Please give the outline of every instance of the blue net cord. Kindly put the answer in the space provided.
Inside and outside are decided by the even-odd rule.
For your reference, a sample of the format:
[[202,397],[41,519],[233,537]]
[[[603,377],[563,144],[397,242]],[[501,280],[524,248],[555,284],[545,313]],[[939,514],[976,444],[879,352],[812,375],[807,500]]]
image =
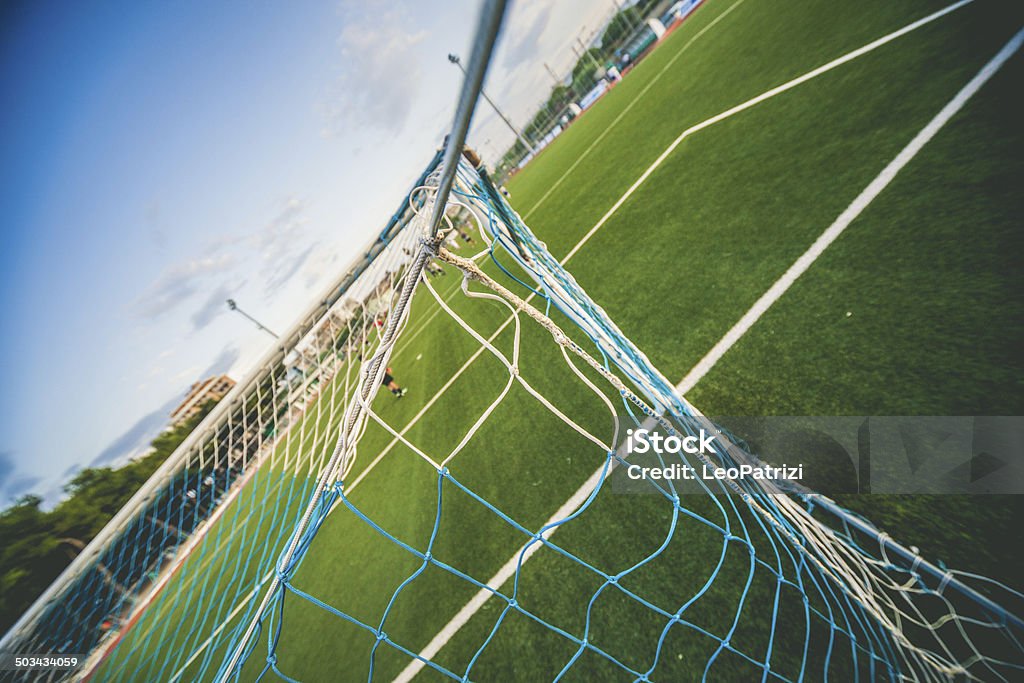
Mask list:
[[[748,482],[710,485],[698,479],[720,522],[688,508],[672,480],[654,488],[673,507],[662,543],[626,569],[609,574],[551,539],[551,533],[585,514],[604,487],[614,466],[627,464],[618,452],[608,452],[596,486],[574,512],[532,531],[457,479],[447,467],[438,467],[436,512],[431,536],[423,551],[405,542],[356,507],[340,482],[328,493],[376,533],[420,560],[417,568],[397,584],[378,622],[370,625],[294,585],[295,558],[281,573],[282,585],[275,599],[280,634],[283,603],[291,594],[374,635],[369,654],[369,678],[373,679],[381,643],[454,680],[468,680],[488,649],[495,646],[500,632],[512,612],[523,616],[574,645],[573,652],[554,677],[561,680],[588,655],[598,656],[637,681],[649,681],[662,661],[671,629],[680,626],[713,643],[712,651],[700,668],[705,679],[725,653],[757,667],[762,679],[799,680],[809,674],[813,629],[823,628],[827,638],[817,654],[818,672],[826,677],[836,658],[852,661],[852,678],[943,677],[979,663],[999,678],[1005,670],[1020,670],[1021,648],[1017,636],[1002,626],[1017,655],[1017,661],[1003,661],[993,657],[964,658],[962,665],[938,634],[939,627],[926,621],[914,601],[916,595],[940,595],[924,583],[915,569],[868,551],[840,516],[837,530],[823,525],[812,516],[816,498],[793,490],[802,507],[778,488]],[[459,167],[458,203],[473,207],[487,241],[487,256],[505,276],[525,290],[528,299],[541,298],[547,311],[553,305],[586,336],[600,360],[595,360],[571,339],[555,339],[609,377],[619,371],[627,383],[618,390],[629,420],[639,426],[641,416],[673,434],[695,434],[710,423],[686,402],[537,240],[486,178],[465,162]],[[399,597],[430,565],[441,569],[505,603],[462,671],[451,670],[388,637],[385,627]],[[524,537],[508,593],[435,557],[433,551],[441,521],[441,497],[447,482]],[[720,551],[706,578],[672,610],[627,587],[629,577],[664,556],[685,518],[721,535]],[[538,546],[570,561],[602,582],[586,599],[582,631],[575,633],[545,619],[519,601],[520,584],[530,548]],[[648,667],[638,667],[591,640],[595,605],[613,590],[665,620]],[[747,557],[731,620],[717,633],[686,617],[687,613],[710,593],[725,570],[733,547]],[[800,594],[804,625],[799,665],[791,677],[772,668],[783,605],[789,592]],[[749,597],[759,574],[772,578],[768,635],[759,655],[735,644]],[[728,466],[757,461],[743,442],[734,439],[717,464]],[[301,539],[299,556],[314,548],[313,539],[333,505],[325,502]],[[956,613],[950,604],[948,619],[958,624],[968,649],[975,647],[961,626],[972,623],[994,624]],[[270,641],[264,671],[288,675],[279,669],[277,636]],[[502,259],[509,258],[535,282],[531,285],[507,267]],[[910,631],[931,631],[912,643],[899,625],[904,618]],[[467,330],[473,331],[435,294],[439,303]],[[461,268],[476,269],[470,262],[445,257]],[[511,368],[510,361],[491,346],[490,350]],[[680,461],[693,465],[684,453]]]

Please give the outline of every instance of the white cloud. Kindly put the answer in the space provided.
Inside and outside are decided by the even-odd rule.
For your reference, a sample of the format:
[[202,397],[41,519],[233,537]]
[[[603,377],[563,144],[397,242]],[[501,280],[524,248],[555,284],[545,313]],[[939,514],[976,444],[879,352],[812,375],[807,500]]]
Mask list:
[[292,239],[299,232],[308,221],[303,215],[306,206],[299,198],[289,197],[275,217],[259,232],[255,236],[256,245],[262,249],[273,248]]
[[188,300],[196,301],[190,316],[194,331],[207,327],[221,311],[227,298],[242,288],[249,277],[256,276],[265,294],[269,296],[288,283],[303,266],[319,244],[309,233],[305,202],[293,196],[283,201],[272,218],[259,228],[242,234],[224,235],[208,241],[202,249],[203,254],[168,266],[133,304],[132,308],[139,317],[154,320],[175,309]]
[[422,69],[414,48],[426,38],[426,32],[414,26],[411,18],[401,8],[378,2],[371,2],[343,8],[343,27],[338,39],[341,61],[338,76],[321,105],[325,120],[325,134],[334,135],[368,127],[397,134],[404,126],[423,79]]
[[248,244],[255,252],[262,264],[258,274],[265,294],[271,295],[288,282],[302,266],[318,244],[308,233],[308,220],[305,203],[294,197],[290,197],[273,219],[269,222],[249,240]]
[[314,242],[298,253],[291,247],[279,253],[273,254],[263,270],[264,291],[269,295],[286,285],[299,270],[318,246],[319,242]]
[[304,286],[306,290],[323,287],[328,276],[337,276],[339,269],[339,256],[338,252],[327,247],[323,247],[316,250],[306,262],[306,266],[303,270]]
[[230,343],[223,347],[215,358],[202,372],[199,376],[205,377],[227,373],[234,367],[241,355],[239,348],[232,343]]
[[222,254],[218,256],[211,255],[192,259],[169,266],[160,275],[133,304],[133,308],[138,315],[144,318],[156,318],[171,310],[198,290],[199,283],[204,277],[220,273],[225,273],[236,264],[234,257],[229,254]]
[[203,305],[193,313],[191,319],[194,330],[198,330],[202,329],[211,323],[216,316],[227,309],[226,302],[232,291],[226,284],[222,283],[213,290]]
[[501,65],[506,69],[511,70],[523,63],[534,63],[542,53],[541,40],[555,7],[554,3],[533,1],[514,5],[501,49]]

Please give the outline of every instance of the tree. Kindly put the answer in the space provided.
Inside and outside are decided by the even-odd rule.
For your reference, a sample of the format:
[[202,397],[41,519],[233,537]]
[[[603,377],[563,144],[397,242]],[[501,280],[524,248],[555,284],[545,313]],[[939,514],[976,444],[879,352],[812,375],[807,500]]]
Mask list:
[[609,55],[613,54],[614,50],[619,47],[619,43],[629,37],[635,27],[642,23],[642,15],[636,7],[629,7],[615,15],[606,27],[601,40],[602,49]]
[[57,577],[77,554],[112,518],[216,405],[216,401],[208,401],[196,415],[178,427],[164,431],[154,439],[149,453],[120,467],[84,468],[63,489],[68,496],[49,512],[39,509],[43,499],[35,495],[25,495],[12,506],[0,512],[0,631],[6,631],[31,604]]
[[21,613],[56,577],[67,563],[66,556],[60,555],[58,537],[53,533],[52,520],[49,514],[39,509],[42,499],[32,494],[19,499],[16,504],[0,513],[0,630],[6,631]]
[[599,77],[603,75],[598,73],[599,66],[602,62],[603,58],[599,49],[591,47],[584,53],[573,68],[572,77],[573,88],[576,93],[585,93],[591,89]]
[[573,91],[570,87],[563,84],[558,84],[553,88],[548,100],[548,107],[553,111],[559,111],[565,107],[573,100],[575,95]]

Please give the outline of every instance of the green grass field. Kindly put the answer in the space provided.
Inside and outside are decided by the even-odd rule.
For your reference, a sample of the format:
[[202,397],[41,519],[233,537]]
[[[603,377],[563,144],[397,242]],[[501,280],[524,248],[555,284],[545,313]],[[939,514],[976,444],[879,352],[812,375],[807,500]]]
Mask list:
[[[1014,56],[794,285],[686,396],[708,415],[1019,415],[1024,410],[1022,215],[1021,81],[1024,59]],[[679,381],[885,166],[1024,23],[1024,8],[979,0],[839,67],[695,133],[682,142],[566,264],[575,277],[668,378]],[[564,258],[675,138],[689,128],[941,8],[941,2],[711,0],[508,184],[514,206],[556,257]],[[604,454],[515,385],[473,439],[449,464],[453,478],[527,528],[537,530],[600,465]],[[392,366],[410,394],[399,402],[382,392],[374,407],[393,427],[404,428],[436,397],[405,437],[439,462],[451,451],[509,380],[505,367],[481,348],[421,287]],[[1022,505],[1015,496],[870,496],[839,499],[927,557],[1021,587]],[[630,667],[649,669],[664,621],[638,603],[611,591],[601,596],[587,625],[586,603],[602,583],[577,563],[544,548],[521,569],[516,599],[549,623],[590,640]],[[396,590],[422,563],[340,505],[323,525],[292,585],[367,624],[377,626]],[[201,608],[180,609],[184,596],[201,589],[200,605],[216,605],[226,591],[199,571],[212,566],[242,586],[253,581],[240,557],[220,554],[212,532],[96,675],[99,681],[168,679],[181,652],[191,654],[212,629]],[[349,501],[389,534],[422,551],[432,535],[438,503],[438,474],[406,445],[396,444],[382,426],[371,424],[360,445]],[[656,496],[604,495],[556,536],[558,544],[604,572],[620,572],[645,558],[669,536],[668,508]],[[286,601],[277,666],[298,681],[367,680],[375,635],[293,594]],[[447,479],[433,557],[485,582],[529,539]],[[550,629],[512,612],[472,667],[473,680],[543,680],[555,677],[577,649]],[[747,573],[746,560],[729,550],[712,589],[687,614],[695,624],[722,635],[741,611],[733,642],[761,657],[772,626],[771,587],[758,576],[744,605],[736,604]],[[684,519],[657,560],[630,575],[630,589],[673,611],[710,576],[722,536]],[[431,565],[399,594],[383,627],[390,640],[418,653],[471,597],[477,587]],[[520,368],[523,377],[588,430],[610,442],[612,422],[603,404],[570,373],[546,331],[523,319]],[[690,630],[672,629],[651,680],[698,680],[717,643]],[[344,398],[342,374],[280,448],[296,451],[329,448]],[[461,674],[490,633],[505,604],[493,598],[437,653],[436,663]],[[282,467],[260,471],[218,523],[222,536],[280,487],[308,488],[308,478]],[[486,337],[508,318],[505,307],[462,297],[452,274],[432,281],[454,309]],[[799,676],[803,632],[777,634],[771,665],[785,679]],[[292,526],[296,507],[247,527],[254,553],[277,554],[267,541]],[[567,672],[570,680],[629,680],[623,670],[589,651]],[[373,655],[373,678],[392,679],[410,657],[383,643]],[[748,680],[761,671],[725,652],[709,672],[715,680]],[[223,646],[206,649],[183,676],[209,678],[225,655]],[[266,633],[242,674],[252,680],[265,663]],[[849,678],[849,658],[838,655],[829,664],[837,680]],[[514,347],[511,325],[493,343],[506,354]],[[443,679],[427,668],[417,680]],[[702,515],[711,501],[692,502]],[[163,633],[159,652],[147,646]]]

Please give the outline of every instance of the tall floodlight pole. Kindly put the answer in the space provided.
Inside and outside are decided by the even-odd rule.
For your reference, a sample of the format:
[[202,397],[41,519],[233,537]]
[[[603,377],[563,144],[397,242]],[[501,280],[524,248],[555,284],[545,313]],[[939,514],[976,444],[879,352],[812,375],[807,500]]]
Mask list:
[[579,50],[574,43],[570,43],[570,47],[577,59],[577,62],[579,62],[583,59],[583,55],[581,54]]
[[232,299],[227,299],[227,304],[230,310],[235,311],[239,313],[252,322],[261,330],[267,333],[275,339],[279,339],[279,335],[261,323],[252,316],[237,306],[237,303]]
[[562,84],[562,80],[558,78],[558,77],[549,65],[545,61],[544,67],[554,81],[556,85]]
[[[511,122],[490,98],[482,88],[480,93],[483,97],[508,127],[526,147],[530,153],[536,153],[535,149],[524,136]],[[448,54],[448,60],[460,68],[465,76],[466,72],[458,56],[454,54]]]
[[579,45],[582,51],[582,55],[585,55],[591,62],[595,69],[599,70],[602,68],[595,59],[591,53],[589,48],[582,41],[578,35],[576,41]]
[[634,31],[636,27],[631,18],[627,10],[632,8],[624,8],[619,0],[612,0],[612,4],[616,7],[617,14],[622,14],[630,31]]

